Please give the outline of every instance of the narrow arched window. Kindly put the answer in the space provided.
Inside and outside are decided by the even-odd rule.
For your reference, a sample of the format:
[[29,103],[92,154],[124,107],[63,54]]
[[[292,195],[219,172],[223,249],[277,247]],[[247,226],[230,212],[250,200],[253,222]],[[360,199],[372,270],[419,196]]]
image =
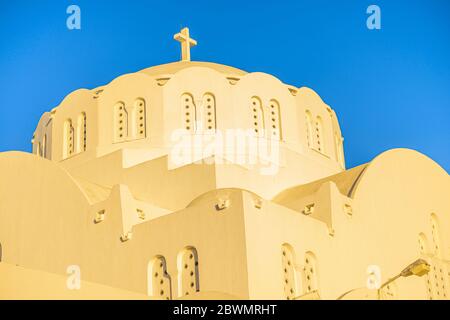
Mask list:
[[304,293],[309,293],[318,290],[317,269],[317,263],[315,255],[311,252],[306,252],[305,256],[304,275]]
[[[428,241],[424,233],[420,233],[418,241],[419,243],[420,256],[424,258],[428,256],[429,252],[429,248]],[[433,281],[431,273],[435,272],[432,269],[431,272],[427,273],[425,277],[425,281],[426,285],[427,293],[429,299],[433,299],[433,288],[432,281]]]
[[335,143],[336,155],[336,159],[343,169],[344,168],[345,168],[344,160],[343,145],[343,138],[337,133],[335,133]]
[[128,134],[128,113],[123,102],[118,102],[114,107],[114,127],[113,125],[114,131],[114,142],[117,143],[123,142],[127,140]]
[[202,129],[204,132],[208,132],[213,133],[215,132],[217,126],[216,121],[216,102],[215,97],[214,95],[210,93],[206,93],[203,97],[202,102],[202,118],[203,122],[202,125]]
[[313,132],[312,116],[310,111],[308,110],[306,110],[305,115],[306,134],[306,136],[308,147],[313,148]]
[[298,296],[299,296],[297,280],[297,276],[295,268],[295,254],[293,248],[288,244],[283,244],[281,249],[282,257],[282,263],[283,283],[285,296],[287,300],[291,300]]
[[83,152],[86,151],[87,143],[87,131],[86,114],[87,113],[83,112],[78,116],[77,123],[76,146],[76,149],[77,153]]
[[431,260],[431,265],[430,276],[432,279],[432,283],[434,283],[434,287],[432,291],[433,295],[433,299],[448,299],[449,275],[444,255],[445,248],[442,241],[440,229],[440,225],[438,216],[434,212],[431,215],[431,225],[432,245],[431,252],[433,256]]
[[428,246],[428,242],[426,238],[425,234],[421,233],[419,235],[419,247],[421,255],[425,255],[427,254],[429,249]]
[[168,300],[172,299],[171,286],[171,280],[170,276],[167,271],[167,267],[166,260],[163,256],[157,256],[151,260],[148,265],[147,277],[148,279],[148,295],[158,299]]
[[323,124],[322,120],[320,116],[318,116],[316,117],[315,126],[315,130],[316,146],[316,150],[322,153],[325,153],[324,139],[323,134]]
[[45,159],[47,156],[47,134],[44,134],[42,142],[42,155]]
[[192,247],[187,247],[181,251],[178,255],[178,295],[180,296],[191,295],[200,290],[199,275],[199,265],[198,254],[196,249]]
[[271,134],[271,137],[279,140],[283,140],[282,139],[281,116],[280,105],[278,101],[274,99],[273,98],[270,102],[270,120],[271,126],[270,130]]
[[194,97],[189,93],[184,93],[181,97],[181,109],[183,128],[187,131],[191,133],[195,133],[196,129],[196,116],[197,118],[196,112],[197,114],[196,106],[194,101]]
[[437,214],[432,213],[431,216],[431,221],[433,248],[434,252],[437,257],[440,257],[441,253],[441,248],[440,235],[438,219],[436,215]]
[[71,119],[67,119],[64,123],[63,130],[64,128],[63,139],[63,158],[65,159],[71,157],[74,153],[74,146],[75,142],[74,135],[74,130]]
[[42,146],[40,140],[38,143],[37,153],[39,157],[42,157]]
[[146,103],[144,99],[139,98],[135,101],[133,110],[134,110],[133,119],[133,123],[134,129],[133,127],[134,135],[135,139],[142,139],[146,137]]
[[263,137],[264,135],[265,126],[264,119],[264,115],[262,102],[259,97],[252,97],[251,100],[251,105],[250,105],[252,117],[253,129],[255,135],[259,137]]

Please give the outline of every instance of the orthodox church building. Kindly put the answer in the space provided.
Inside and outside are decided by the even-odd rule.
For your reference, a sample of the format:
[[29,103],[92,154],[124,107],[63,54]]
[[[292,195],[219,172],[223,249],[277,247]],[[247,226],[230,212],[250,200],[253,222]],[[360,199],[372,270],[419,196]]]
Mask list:
[[342,135],[336,113],[312,89],[285,84],[274,76],[262,72],[249,73],[233,67],[213,63],[190,61],[190,47],[196,44],[186,27],[174,37],[182,46],[182,61],[157,66],[121,76],[106,85],[91,90],[81,89],[69,94],[58,106],[42,115],[32,139],[33,153],[0,152],[0,299],[320,299],[448,299],[450,292],[450,180],[447,172],[431,159],[413,150],[397,149],[384,152],[368,163],[354,168],[346,169]]

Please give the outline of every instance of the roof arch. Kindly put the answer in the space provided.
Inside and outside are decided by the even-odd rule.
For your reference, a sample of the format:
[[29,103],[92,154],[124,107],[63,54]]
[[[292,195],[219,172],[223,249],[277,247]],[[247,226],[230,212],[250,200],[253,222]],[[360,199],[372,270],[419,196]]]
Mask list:
[[247,72],[237,68],[221,64],[209,62],[193,61],[177,61],[179,62],[174,62],[155,66],[144,69],[138,72],[146,74],[153,77],[157,77],[163,75],[171,75],[176,73],[184,69],[192,67],[203,67],[211,69],[226,75],[231,75],[242,76],[248,73]]

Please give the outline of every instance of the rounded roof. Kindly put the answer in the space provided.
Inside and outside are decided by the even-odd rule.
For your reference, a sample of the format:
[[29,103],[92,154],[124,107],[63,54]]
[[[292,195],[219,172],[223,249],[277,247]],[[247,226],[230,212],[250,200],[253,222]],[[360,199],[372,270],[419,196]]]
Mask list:
[[155,66],[141,70],[140,72],[152,76],[174,74],[179,71],[186,68],[193,67],[206,67],[227,75],[231,75],[242,76],[248,73],[247,72],[233,67],[221,64],[209,62],[191,61],[179,61],[177,62],[169,63]]

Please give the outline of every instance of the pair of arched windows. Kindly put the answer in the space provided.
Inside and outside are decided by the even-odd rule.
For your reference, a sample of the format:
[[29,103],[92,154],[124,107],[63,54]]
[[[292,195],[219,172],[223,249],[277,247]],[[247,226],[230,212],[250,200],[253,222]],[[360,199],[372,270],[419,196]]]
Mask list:
[[[187,247],[180,252],[177,258],[178,280],[178,297],[189,295],[191,295],[200,290],[199,279],[198,258],[198,254],[196,249],[192,247]],[[148,270],[148,295],[155,297],[155,298],[168,300],[172,299],[172,288],[171,277],[168,272],[167,268],[166,259],[162,256],[157,256],[149,263]]]
[[282,264],[283,280],[284,292],[286,299],[291,300],[302,295],[310,293],[318,290],[317,273],[317,264],[315,255],[309,251],[305,253],[303,268],[301,269],[301,273],[298,272],[296,266],[296,259],[294,250],[290,244],[282,244]]
[[324,132],[323,127],[323,122],[321,117],[317,116],[314,118],[309,110],[306,110],[305,114],[306,130],[306,135],[308,147],[309,147],[322,153],[325,154]]
[[260,137],[264,137],[266,134],[266,128],[269,134],[268,138],[274,138],[282,141],[281,117],[280,110],[280,105],[277,100],[271,99],[269,103],[268,116],[268,125],[266,126],[265,112],[262,101],[259,97],[254,96],[251,99],[250,107],[252,116],[253,126],[253,130],[256,136]]
[[138,97],[132,105],[128,106],[123,102],[118,102],[114,107],[114,124],[113,128],[114,134],[114,143],[118,143],[128,141],[142,139],[146,137],[146,103],[144,99]]
[[195,133],[210,132],[214,133],[217,127],[216,118],[216,100],[214,95],[210,93],[205,93],[200,100],[196,101],[194,97],[191,93],[184,93],[181,97],[181,104],[182,108],[181,112],[183,125],[185,130],[193,134]]
[[[195,100],[194,96],[190,93],[184,93],[181,97],[182,110],[181,110],[183,126],[185,130],[193,134],[196,133],[210,132],[214,133],[217,129],[216,110],[216,101],[215,96],[211,93],[205,93],[200,100]],[[282,141],[281,117],[280,112],[280,105],[278,101],[274,99],[270,100],[266,120],[265,115],[265,111],[261,99],[255,96],[251,98],[250,106],[254,133],[259,137],[266,136],[266,131],[270,134],[268,138],[275,138]]]
[[[86,113],[82,112],[77,118],[75,124],[70,118],[65,121],[63,127],[63,159],[69,158],[75,154],[80,153],[86,151],[87,145],[87,120]],[[46,141],[46,136],[44,136],[44,140]],[[45,141],[45,145],[47,144]]]

